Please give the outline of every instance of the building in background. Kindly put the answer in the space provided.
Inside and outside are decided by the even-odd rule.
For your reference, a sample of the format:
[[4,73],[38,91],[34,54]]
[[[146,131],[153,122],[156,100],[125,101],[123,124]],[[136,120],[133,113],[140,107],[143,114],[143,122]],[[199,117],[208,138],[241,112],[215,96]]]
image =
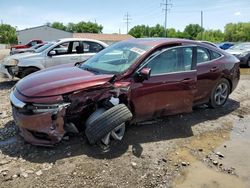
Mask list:
[[21,44],[25,44],[34,39],[39,39],[45,41],[49,41],[56,40],[62,38],[70,38],[72,37],[72,33],[50,27],[46,25],[42,25],[44,26],[40,26],[17,31],[18,43]]
[[104,34],[100,33],[102,34],[92,33],[73,33],[73,37],[76,38],[85,38],[99,40],[106,43],[110,45],[111,44],[121,41],[130,39],[134,38],[134,37],[128,34]]
[[135,38],[130,35],[126,34],[111,34],[83,33],[73,33],[65,31],[58,29],[56,29],[46,25],[42,25],[44,26],[40,26],[17,31],[18,43],[21,44],[25,44],[34,39],[39,39],[45,41],[50,41],[59,39],[64,38],[85,38],[99,40],[104,42],[108,44],[112,44],[120,41]]

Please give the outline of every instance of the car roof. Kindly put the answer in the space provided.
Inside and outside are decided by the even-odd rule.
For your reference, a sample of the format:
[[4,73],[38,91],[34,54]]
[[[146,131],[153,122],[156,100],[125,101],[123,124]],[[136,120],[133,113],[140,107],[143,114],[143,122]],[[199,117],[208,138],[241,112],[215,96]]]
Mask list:
[[84,38],[62,38],[57,40],[61,42],[77,41],[84,41],[95,42],[100,43],[105,46],[109,46],[107,44],[101,41],[92,39]]
[[202,42],[187,39],[173,38],[141,38],[137,39],[130,39],[125,42],[140,44],[154,48],[155,47],[163,45],[173,44],[177,44],[184,43],[194,45],[198,45],[207,47],[208,46],[214,48],[216,48],[215,47],[209,44],[201,43]]

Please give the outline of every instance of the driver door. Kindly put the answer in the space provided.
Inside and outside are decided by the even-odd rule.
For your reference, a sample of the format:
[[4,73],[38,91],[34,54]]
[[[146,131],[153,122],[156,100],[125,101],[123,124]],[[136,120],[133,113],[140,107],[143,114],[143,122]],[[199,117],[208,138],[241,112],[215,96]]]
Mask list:
[[56,52],[55,54],[51,56],[48,54],[47,60],[46,63],[46,68],[57,65],[80,62],[81,60],[81,53],[82,49],[79,41],[72,41],[70,42],[65,42],[60,44],[51,50]]
[[194,50],[193,47],[176,47],[167,49],[162,52],[147,62],[142,67],[146,67],[151,69],[151,75],[149,79],[139,83],[134,83],[131,88],[131,97],[134,107],[137,120],[143,120],[150,119],[155,117],[174,114],[187,112],[191,112],[192,110],[194,95],[196,89],[197,75],[193,59]]

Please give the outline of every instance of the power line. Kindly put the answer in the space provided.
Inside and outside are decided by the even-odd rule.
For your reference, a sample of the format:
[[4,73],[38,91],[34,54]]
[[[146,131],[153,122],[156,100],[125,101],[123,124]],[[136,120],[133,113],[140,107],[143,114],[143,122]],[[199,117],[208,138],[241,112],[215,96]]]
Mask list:
[[172,3],[170,3],[171,0],[170,1],[166,0],[165,1],[165,3],[160,4],[164,6],[165,7],[161,10],[165,11],[165,20],[164,24],[165,32],[165,37],[167,37],[167,15],[169,10],[170,12],[170,8],[168,8],[172,6]]
[[127,35],[128,33],[129,26],[131,19],[131,17],[128,13],[127,11],[127,14],[126,14],[124,19],[126,23],[127,27]]

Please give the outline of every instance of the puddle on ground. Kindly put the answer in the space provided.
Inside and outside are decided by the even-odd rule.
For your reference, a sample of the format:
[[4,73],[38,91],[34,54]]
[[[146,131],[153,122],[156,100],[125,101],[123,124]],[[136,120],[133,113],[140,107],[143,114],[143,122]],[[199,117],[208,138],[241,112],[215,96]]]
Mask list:
[[241,75],[250,75],[250,68],[242,68],[240,69]]
[[233,129],[230,136],[230,140],[226,141],[214,150],[215,153],[218,152],[222,153],[224,157],[216,160],[223,165],[224,168],[231,168],[235,169],[235,175],[230,175],[224,172],[219,172],[218,168],[212,168],[208,167],[208,165],[197,160],[193,160],[188,168],[184,169],[180,174],[175,180],[172,187],[181,188],[185,188],[189,187],[198,188],[202,187],[207,188],[245,188],[250,187],[250,151],[249,147],[250,143],[250,118],[241,119],[234,123]]
[[181,176],[176,180],[174,187],[177,188],[191,188],[189,187],[196,188],[245,188],[244,184],[235,176],[231,176],[223,173],[214,171],[213,169],[209,168],[204,164],[201,162],[194,162],[189,168],[182,172]]

